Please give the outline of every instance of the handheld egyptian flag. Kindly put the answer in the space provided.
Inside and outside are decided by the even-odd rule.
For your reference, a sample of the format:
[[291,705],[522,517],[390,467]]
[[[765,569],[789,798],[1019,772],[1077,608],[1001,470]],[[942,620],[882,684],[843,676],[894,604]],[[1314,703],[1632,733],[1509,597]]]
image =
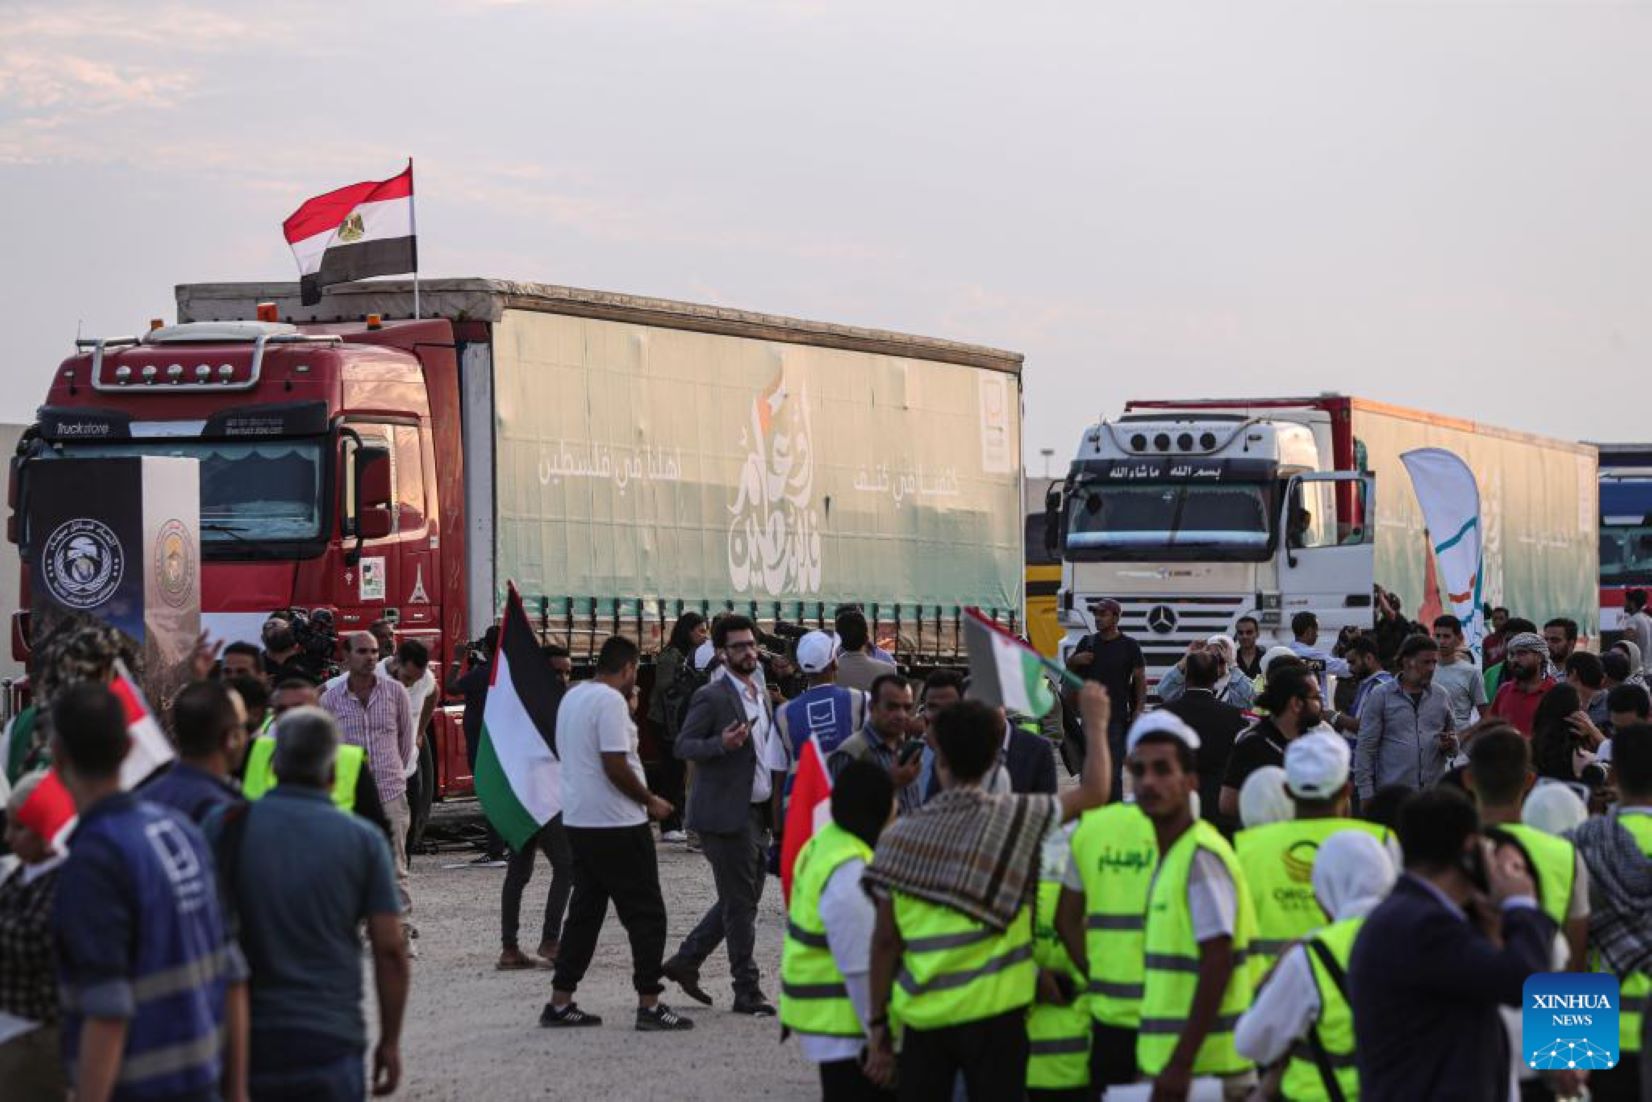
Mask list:
[[406,171],[387,180],[353,184],[308,200],[283,222],[286,239],[292,248],[300,270],[302,304],[318,304],[325,286],[368,277],[417,271],[416,233],[413,200],[413,171],[410,159]]
[[52,769],[45,773],[24,801],[17,814],[18,823],[49,843],[54,850],[63,851],[68,836],[77,821],[76,810],[72,798],[60,778],[56,770]]
[[816,732],[807,739],[799,751],[789,796],[781,842],[780,870],[784,900],[789,903],[795,865],[799,854],[807,841],[831,820],[831,798],[832,784],[826,765],[827,750],[823,746],[820,733]]
[[474,787],[486,817],[511,848],[518,851],[560,811],[559,764],[553,752],[555,718],[561,695],[560,684],[541,649],[514,584],[510,583],[483,721],[483,728],[474,769]]
[[130,746],[121,766],[120,781],[121,788],[127,790],[134,788],[161,766],[171,761],[177,754],[148,706],[141,688],[123,663],[117,659],[115,663],[115,676],[109,687],[121,701],[125,713]]
[[1044,716],[1054,706],[1054,691],[1044,675],[1047,669],[1075,688],[1081,683],[1076,677],[1050,662],[1028,645],[1006,631],[973,607],[965,610],[963,622],[970,673],[969,696],[986,703],[1002,706],[1008,711],[1036,718]]

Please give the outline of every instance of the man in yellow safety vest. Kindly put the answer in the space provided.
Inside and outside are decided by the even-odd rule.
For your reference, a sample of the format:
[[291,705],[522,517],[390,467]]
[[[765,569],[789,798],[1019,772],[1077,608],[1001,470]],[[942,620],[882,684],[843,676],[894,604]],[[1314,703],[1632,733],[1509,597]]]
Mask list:
[[861,1066],[870,1014],[870,946],[876,911],[860,884],[879,835],[891,819],[895,801],[894,783],[884,769],[872,761],[850,761],[834,781],[831,794],[831,821],[810,837],[797,856],[782,956],[779,1016],[783,1027],[797,1035],[804,1057],[818,1066],[823,1102],[859,1102],[896,1097],[867,1079]]
[[1286,791],[1294,807],[1294,819],[1244,829],[1234,838],[1235,851],[1254,899],[1259,935],[1252,947],[1257,977],[1263,976],[1286,947],[1329,921],[1317,899],[1312,880],[1318,849],[1327,838],[1346,830],[1363,831],[1384,842],[1389,832],[1381,825],[1349,817],[1351,752],[1345,739],[1327,731],[1310,732],[1288,743],[1285,755]]
[[1258,931],[1250,892],[1232,848],[1213,825],[1193,817],[1192,798],[1199,785],[1196,769],[1197,734],[1178,718],[1161,712],[1151,714],[1133,726],[1126,741],[1127,769],[1141,810],[1153,824],[1160,858],[1148,901],[1144,934],[1144,979],[1136,1058],[1141,1075],[1153,1082],[1155,1097],[1185,1098],[1195,1077],[1221,1077],[1225,1096],[1242,1098],[1255,1083],[1254,1066],[1235,1049],[1233,1031],[1239,1015],[1251,1002],[1254,986],[1250,952]]
[[960,701],[935,717],[936,766],[944,790],[918,809],[899,818],[883,835],[864,880],[876,900],[877,914],[872,943],[868,1076],[886,1086],[894,1081],[896,1061],[890,1018],[902,1027],[899,1061],[900,1094],[904,1098],[949,1098],[960,1075],[972,1099],[1019,1098],[1025,1090],[1029,1055],[1027,1011],[1039,987],[1034,957],[1032,911],[1038,882],[1040,850],[1049,829],[1105,802],[1111,786],[1106,734],[1110,709],[1105,689],[1092,681],[1079,692],[1086,738],[1086,761],[1080,784],[1057,794],[989,794],[980,783],[995,763],[1006,726],[1002,710],[975,700]]
[[1343,831],[1324,840],[1312,871],[1312,886],[1319,905],[1334,921],[1288,948],[1237,1024],[1234,1043],[1240,1054],[1262,1065],[1276,1065],[1277,1090],[1264,1093],[1297,1100],[1357,1100],[1359,1081],[1355,1065],[1353,1018],[1346,987],[1346,973],[1353,944],[1366,916],[1390,891],[1398,874],[1390,852],[1374,836],[1358,831]]

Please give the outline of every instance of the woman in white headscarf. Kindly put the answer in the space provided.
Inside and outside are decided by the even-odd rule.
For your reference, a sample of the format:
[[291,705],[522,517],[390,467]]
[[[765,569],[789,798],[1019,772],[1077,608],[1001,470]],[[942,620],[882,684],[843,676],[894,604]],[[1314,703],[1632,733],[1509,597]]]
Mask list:
[[[1351,1033],[1352,1013],[1346,999],[1322,994],[1304,942],[1295,944],[1284,953],[1235,1028],[1235,1046],[1240,1053],[1260,1066],[1278,1062],[1327,1015],[1336,1015]],[[1346,971],[1354,934],[1367,915],[1387,896],[1398,875],[1393,860],[1380,841],[1363,831],[1349,830],[1330,835],[1319,847],[1311,876],[1316,898],[1333,923],[1314,935]],[[1316,1071],[1307,1089],[1323,1090]],[[1304,1090],[1301,1084],[1291,1094]]]
[[1587,804],[1568,784],[1539,782],[1528,794],[1522,808],[1522,821],[1527,825],[1548,834],[1559,836],[1585,822],[1589,817]]

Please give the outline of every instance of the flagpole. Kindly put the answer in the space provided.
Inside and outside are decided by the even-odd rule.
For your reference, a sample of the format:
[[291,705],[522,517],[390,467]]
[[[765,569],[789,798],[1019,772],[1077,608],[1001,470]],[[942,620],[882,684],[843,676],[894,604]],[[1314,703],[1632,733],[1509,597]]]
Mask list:
[[419,277],[417,259],[416,196],[413,177],[413,160],[410,156],[408,168],[410,189],[409,204],[410,229],[414,240],[413,303],[414,320],[419,320],[421,316],[420,303]]

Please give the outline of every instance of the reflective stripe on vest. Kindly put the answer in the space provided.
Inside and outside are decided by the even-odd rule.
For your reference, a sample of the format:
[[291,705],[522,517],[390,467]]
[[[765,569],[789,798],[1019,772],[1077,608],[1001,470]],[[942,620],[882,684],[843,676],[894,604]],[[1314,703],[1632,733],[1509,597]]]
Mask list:
[[1256,911],[1258,937],[1251,947],[1258,960],[1256,975],[1262,975],[1291,943],[1326,925],[1328,919],[1313,893],[1312,870],[1318,847],[1330,836],[1345,830],[1361,830],[1384,842],[1389,832],[1379,824],[1343,818],[1289,820],[1241,830],[1234,839],[1234,850],[1251,891]]
[[832,957],[819,911],[820,897],[831,875],[846,862],[855,859],[870,863],[873,851],[861,839],[830,822],[805,843],[796,860],[786,936],[783,944],[779,1017],[783,1025],[802,1033],[849,1037],[862,1037],[863,1028],[850,1000],[844,980]]
[[1254,990],[1251,944],[1256,935],[1256,922],[1249,888],[1234,852],[1216,829],[1206,821],[1196,820],[1161,860],[1149,898],[1145,936],[1145,978],[1137,1045],[1137,1061],[1141,1073],[1152,1078],[1164,1069],[1184,1030],[1198,982],[1199,945],[1195,939],[1188,899],[1189,878],[1195,853],[1206,850],[1221,861],[1233,883],[1235,898],[1233,949],[1235,964],[1218,1007],[1217,1020],[1195,1054],[1191,1071],[1196,1075],[1224,1075],[1245,1071],[1253,1066],[1235,1049],[1233,1031],[1240,1014],[1250,1006]]
[[896,890],[893,894],[894,917],[904,945],[891,1003],[890,1015],[913,1029],[937,1029],[1001,1015],[1028,1006],[1034,999],[1037,970],[1033,960],[1031,907],[1023,905],[1006,930],[999,932],[955,910],[921,900]]
[[1084,813],[1071,841],[1072,858],[1084,884],[1086,920],[1086,954],[1090,972],[1087,986],[1092,1014],[1102,1024],[1133,1030],[1140,1020],[1144,973],[1143,962],[1146,905],[1158,854],[1152,823],[1133,803],[1116,803]]
[[1570,907],[1576,868],[1576,850],[1570,841],[1522,824],[1497,824],[1492,830],[1512,837],[1526,857],[1536,879],[1542,908],[1559,927],[1564,928]]
[[[262,736],[254,739],[248,751],[242,785],[242,794],[249,800],[259,799],[277,784],[273,768],[274,737]],[[331,795],[333,804],[346,811],[353,811],[357,787],[365,758],[365,749],[353,745],[340,743],[334,765],[335,776]]]
[[1034,959],[1038,967],[1063,974],[1073,981],[1078,996],[1066,1006],[1034,1002],[1028,1011],[1027,1025],[1029,1048],[1026,1085],[1032,1090],[1067,1090],[1090,1086],[1089,1058],[1092,1018],[1082,974],[1076,969],[1054,925],[1062,886],[1058,877],[1040,879],[1034,913]]
[[[1321,1008],[1316,1024],[1318,1036],[1345,1100],[1358,1098],[1358,1075],[1355,1065],[1353,1017],[1351,1007],[1317,955],[1305,945],[1303,949],[1310,964]],[[1331,1098],[1311,1046],[1304,1036],[1293,1045],[1290,1060],[1281,1083],[1282,1094],[1293,1102]],[[1365,918],[1361,917],[1336,922],[1320,930],[1316,936],[1346,973],[1353,945]]]

